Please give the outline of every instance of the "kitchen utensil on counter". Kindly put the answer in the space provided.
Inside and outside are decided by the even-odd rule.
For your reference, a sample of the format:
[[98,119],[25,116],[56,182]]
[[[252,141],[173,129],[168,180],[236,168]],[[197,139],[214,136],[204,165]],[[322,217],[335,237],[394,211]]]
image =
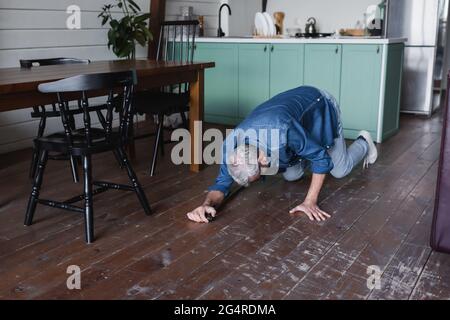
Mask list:
[[330,37],[334,34],[332,33],[316,33],[312,34],[308,33],[298,33],[294,36],[297,38],[325,38]]
[[295,27],[293,28],[287,28],[286,31],[288,36],[291,37],[296,37],[297,34],[301,34],[301,28]]
[[276,29],[274,21],[272,17],[267,12],[263,12],[263,14],[266,20],[268,27],[269,31],[267,35],[271,37],[275,36],[276,34]]
[[368,34],[371,36],[380,36],[382,35],[383,23],[383,19],[381,9],[379,5],[370,5],[366,10],[366,22]]
[[256,32],[258,36],[267,36],[269,33],[269,27],[267,21],[265,17],[261,12],[257,12],[255,15],[255,26]]
[[181,6],[180,9],[180,14],[181,16],[185,16],[189,17],[194,15],[194,10],[193,6]]
[[362,37],[367,36],[366,31],[365,29],[340,29],[340,32],[339,32],[341,36],[345,36]]
[[199,25],[199,34],[197,34],[201,37],[205,36],[204,35],[204,16],[200,16],[198,17]]
[[278,35],[282,35],[283,33],[284,27],[284,23],[285,13],[283,12],[276,12],[272,15],[274,15],[276,30],[276,34]]
[[317,22],[315,18],[311,17],[309,18],[308,18],[305,29],[305,33],[310,34],[316,34],[317,32],[316,24]]

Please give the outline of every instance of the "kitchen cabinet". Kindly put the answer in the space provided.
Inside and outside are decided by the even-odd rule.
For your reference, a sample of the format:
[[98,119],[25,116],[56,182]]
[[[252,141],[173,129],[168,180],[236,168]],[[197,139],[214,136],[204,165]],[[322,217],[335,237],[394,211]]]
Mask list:
[[304,65],[304,56],[305,46],[302,44],[271,44],[270,67],[270,98],[280,93],[297,87],[303,85]]
[[303,85],[304,51],[304,45],[278,44],[249,44],[197,43],[195,53],[195,61],[216,61],[216,67],[205,72],[205,119],[210,122],[228,124],[237,124],[251,112],[258,105],[277,94]]
[[239,116],[238,107],[238,95],[239,89],[238,85],[239,81],[238,74],[238,44],[216,44],[212,45],[205,43],[197,43],[195,50],[195,60],[200,61],[215,61],[215,68],[205,70],[205,120],[210,122],[227,124],[232,125],[236,123]]
[[238,92],[239,100],[239,117],[244,118],[258,105],[269,99],[270,79],[270,57],[269,44],[241,44],[239,47],[239,94]]
[[390,43],[389,38],[360,44],[356,43],[329,43],[328,39],[326,43],[279,43],[275,40],[271,43],[251,39],[234,42],[230,39],[223,42],[210,42],[198,43],[195,55],[195,61],[216,61],[216,69],[206,70],[205,89],[205,120],[211,122],[235,125],[242,121],[255,107],[277,94],[302,85],[310,85],[330,92],[338,101],[341,107],[345,138],[355,139],[361,129],[370,131],[377,142],[381,142],[397,132],[399,127],[400,92],[404,50],[404,42]]
[[340,101],[343,122],[346,136],[350,138],[356,138],[360,130],[369,130],[373,136],[376,136],[378,121],[378,115],[380,96],[380,92],[383,48],[379,45],[349,45],[343,47],[342,59]]
[[338,44],[306,44],[305,51],[305,60],[304,81],[305,85],[313,86],[327,91],[330,93],[339,101],[341,68],[342,50],[342,45]]

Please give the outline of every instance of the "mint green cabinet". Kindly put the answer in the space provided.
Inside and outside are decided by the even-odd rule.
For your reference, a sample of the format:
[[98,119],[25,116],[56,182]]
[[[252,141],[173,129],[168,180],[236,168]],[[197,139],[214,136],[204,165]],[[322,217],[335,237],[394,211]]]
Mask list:
[[302,44],[271,44],[270,67],[270,98],[280,93],[303,85],[304,65],[304,56],[305,46]]
[[239,65],[239,91],[238,95],[239,99],[239,118],[245,118],[255,107],[269,99],[270,79],[270,55],[269,44],[239,44]]
[[278,93],[303,85],[309,85],[329,91],[338,101],[341,107],[345,138],[356,138],[360,130],[369,130],[377,142],[381,142],[398,131],[399,125],[400,92],[404,50],[404,44],[318,44],[244,43],[198,43],[195,53],[195,61],[214,61],[217,67],[206,70],[205,81],[205,121],[233,125],[238,124],[256,107]]
[[380,103],[380,94],[382,61],[383,49],[381,45],[343,45],[341,80],[340,103],[345,134],[347,138],[356,138],[360,130],[369,130],[375,138],[376,137],[378,122],[378,115]]
[[238,94],[239,90],[238,81],[238,44],[206,43],[199,43],[196,45],[195,56],[195,61],[211,61],[215,62],[215,68],[205,70],[205,120],[209,122],[228,124],[232,125],[238,123]]
[[402,70],[404,55],[404,44],[393,44],[386,47],[383,53],[385,57],[386,62],[385,66],[386,72],[383,86],[384,90],[384,97],[379,97],[384,99],[384,107],[382,111],[382,128],[380,134],[379,140],[385,140],[397,132],[399,128],[400,105],[402,80]]
[[342,45],[336,44],[307,44],[305,47],[305,62],[304,81],[305,85],[313,86],[327,91],[339,100],[340,88],[341,65],[342,51]]

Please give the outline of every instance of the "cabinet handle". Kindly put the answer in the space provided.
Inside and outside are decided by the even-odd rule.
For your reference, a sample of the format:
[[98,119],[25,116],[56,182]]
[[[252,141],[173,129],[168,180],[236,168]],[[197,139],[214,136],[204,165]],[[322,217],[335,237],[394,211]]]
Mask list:
[[264,52],[267,52],[267,46],[264,47]]
[[338,54],[339,52],[339,47],[337,46],[335,50],[335,53]]
[[271,52],[274,52],[274,46],[272,44],[271,48]]
[[380,52],[380,46],[378,46],[377,49],[377,54],[381,53]]

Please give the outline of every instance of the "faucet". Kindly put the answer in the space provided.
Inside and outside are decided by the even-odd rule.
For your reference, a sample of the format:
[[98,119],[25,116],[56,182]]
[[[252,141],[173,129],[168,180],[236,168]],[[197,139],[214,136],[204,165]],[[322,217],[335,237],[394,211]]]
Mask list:
[[223,8],[226,7],[228,8],[229,15],[231,15],[231,9],[229,5],[225,3],[221,5],[219,9],[219,24],[217,34],[218,38],[226,36],[222,29],[221,24],[221,13]]

